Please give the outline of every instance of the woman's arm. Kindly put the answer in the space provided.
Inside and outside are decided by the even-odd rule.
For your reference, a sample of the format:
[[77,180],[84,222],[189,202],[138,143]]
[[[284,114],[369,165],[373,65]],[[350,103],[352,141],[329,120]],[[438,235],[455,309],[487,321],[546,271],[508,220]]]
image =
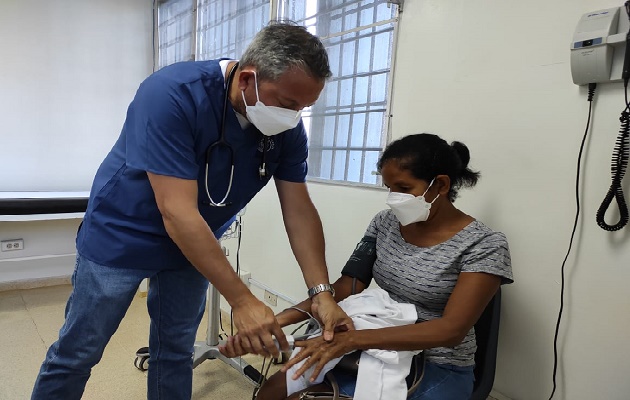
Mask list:
[[313,365],[317,364],[312,376],[316,377],[327,362],[342,355],[357,349],[365,350],[369,349],[402,350],[420,350],[437,347],[453,347],[461,343],[465,336],[476,322],[500,286],[501,280],[499,276],[483,273],[461,273],[446,306],[442,317],[425,322],[397,327],[355,331],[341,332],[336,335],[333,342],[327,343],[320,338],[296,342],[296,346],[302,347],[302,351],[289,361],[281,370],[286,371],[292,366],[307,358],[309,358],[296,373],[295,377],[300,376]]
[[453,347],[461,343],[472,327],[477,321],[490,301],[496,293],[501,283],[501,277],[484,273],[461,273],[444,310],[443,317],[417,324],[373,330],[354,331],[347,336],[354,349],[419,350],[437,347]]

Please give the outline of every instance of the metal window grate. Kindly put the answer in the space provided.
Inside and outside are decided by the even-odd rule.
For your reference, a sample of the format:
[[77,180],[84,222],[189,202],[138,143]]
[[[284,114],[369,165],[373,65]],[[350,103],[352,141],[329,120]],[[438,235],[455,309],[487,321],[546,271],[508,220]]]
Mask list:
[[235,59],[240,57],[257,32],[261,30],[269,21],[270,9],[269,0],[230,1],[220,0],[200,0],[198,8],[197,35],[197,60],[205,60],[225,57]]
[[387,138],[390,74],[397,9],[386,1],[305,0],[301,1],[283,0],[279,8],[280,16],[307,26],[309,30],[321,38],[328,51],[333,78],[329,80],[318,102],[312,107],[310,118],[304,120],[309,134],[309,177],[374,185],[380,185],[380,177],[374,174],[376,164]]
[[158,68],[180,61],[185,61],[193,59],[192,48],[193,14],[193,10],[194,0],[165,0],[158,3],[158,33],[159,37],[158,48]]

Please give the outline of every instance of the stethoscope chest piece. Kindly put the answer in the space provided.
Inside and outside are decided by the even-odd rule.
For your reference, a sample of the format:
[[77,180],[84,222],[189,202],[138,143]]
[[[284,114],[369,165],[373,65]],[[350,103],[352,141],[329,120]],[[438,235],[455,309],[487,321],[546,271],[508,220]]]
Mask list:
[[261,163],[259,167],[259,177],[261,180],[268,176],[268,173],[266,163],[266,155],[268,148],[270,145],[270,138],[266,136],[265,135],[262,141],[262,152]]

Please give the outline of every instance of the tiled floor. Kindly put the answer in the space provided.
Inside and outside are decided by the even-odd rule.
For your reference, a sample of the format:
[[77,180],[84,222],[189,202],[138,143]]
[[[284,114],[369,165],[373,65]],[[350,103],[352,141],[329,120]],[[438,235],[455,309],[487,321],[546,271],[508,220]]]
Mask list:
[[[33,385],[47,349],[57,338],[59,329],[63,323],[65,303],[72,289],[68,284],[43,288],[0,292],[0,400],[16,400],[29,399]],[[134,400],[146,398],[146,375],[134,367],[136,349],[147,345],[149,324],[145,298],[136,296],[127,314],[107,347],[100,363],[94,368],[83,397],[87,400]],[[253,387],[244,377],[221,361],[207,359],[193,371],[193,399],[198,400],[212,399],[233,400],[251,399]],[[262,358],[248,355],[245,360],[260,370]],[[203,341],[206,335],[206,318],[203,319],[198,334],[198,340]]]
[[[31,391],[46,350],[57,338],[59,329],[63,322],[65,304],[71,290],[69,285],[35,289],[0,292],[0,400],[14,400],[29,399]],[[117,400],[146,398],[146,375],[134,367],[136,349],[147,345],[149,324],[145,298],[136,296],[127,314],[106,349],[102,361],[94,368],[83,398],[89,400]],[[193,399],[227,399],[251,399],[253,386],[234,370],[218,360],[206,360],[194,370]],[[249,356],[245,359],[257,369],[261,367],[262,357]],[[206,322],[204,318],[197,338],[204,341],[206,333]]]

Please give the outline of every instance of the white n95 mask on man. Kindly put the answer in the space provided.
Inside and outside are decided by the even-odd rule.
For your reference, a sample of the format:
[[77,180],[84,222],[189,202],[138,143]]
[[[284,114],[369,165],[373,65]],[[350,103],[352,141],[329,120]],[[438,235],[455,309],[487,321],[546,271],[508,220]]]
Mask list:
[[386,203],[392,210],[401,224],[404,226],[417,222],[422,222],[427,221],[430,214],[431,205],[436,201],[439,195],[430,203],[425,200],[424,196],[433,183],[433,179],[429,186],[421,196],[416,196],[406,193],[390,192],[386,201]]
[[254,106],[247,105],[244,95],[244,91],[241,92],[246,109],[246,118],[259,130],[266,136],[272,136],[296,127],[300,120],[302,110],[298,111],[272,106],[268,106],[261,102],[259,98],[258,87],[256,72],[252,71],[254,73],[257,102]]

